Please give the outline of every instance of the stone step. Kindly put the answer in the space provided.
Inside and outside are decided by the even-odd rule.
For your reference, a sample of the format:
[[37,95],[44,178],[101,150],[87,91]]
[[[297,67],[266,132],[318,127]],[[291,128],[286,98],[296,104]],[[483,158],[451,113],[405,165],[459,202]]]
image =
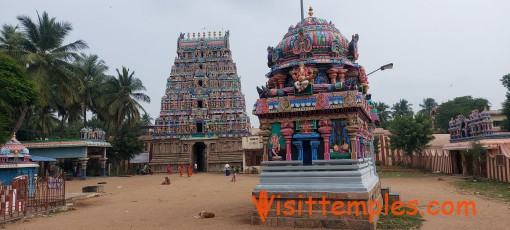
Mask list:
[[388,198],[388,206],[391,207],[391,205],[395,202],[400,201],[400,193],[398,192],[390,192]]
[[381,196],[383,200],[384,206],[385,204],[385,197],[388,196],[388,198],[391,191],[391,186],[387,185],[381,185]]
[[363,164],[347,165],[317,165],[305,166],[307,165],[300,166],[296,166],[292,165],[288,166],[268,166],[264,167],[264,171],[266,172],[273,171],[315,171],[319,170],[328,171],[349,171],[356,170],[367,167],[370,165],[367,163],[361,163]]

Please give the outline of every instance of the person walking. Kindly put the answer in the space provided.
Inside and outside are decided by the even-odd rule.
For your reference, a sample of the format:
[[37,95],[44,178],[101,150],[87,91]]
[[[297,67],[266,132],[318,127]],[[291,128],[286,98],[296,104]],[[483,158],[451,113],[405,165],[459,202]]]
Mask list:
[[192,170],[191,165],[187,165],[187,171],[188,177],[191,177],[192,173]]
[[232,168],[232,176],[233,174],[231,181],[232,182],[236,182],[236,169],[234,165]]
[[229,176],[230,174],[230,167],[228,163],[226,165],[225,163],[225,168],[226,176]]
[[179,168],[180,177],[182,177],[184,173],[184,169],[183,165],[179,165],[178,170]]
[[168,174],[172,174],[172,170],[170,165],[168,165],[167,168],[167,172]]

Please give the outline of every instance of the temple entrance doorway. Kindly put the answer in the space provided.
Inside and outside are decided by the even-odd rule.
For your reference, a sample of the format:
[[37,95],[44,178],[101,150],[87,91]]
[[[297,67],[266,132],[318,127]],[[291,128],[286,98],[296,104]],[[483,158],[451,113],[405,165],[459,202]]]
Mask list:
[[197,165],[197,171],[202,172],[208,171],[207,170],[206,164],[207,166],[206,158],[205,154],[206,146],[204,142],[196,142],[193,146],[192,166],[194,166],[195,162]]
[[306,140],[308,141],[303,141],[303,165],[312,165],[312,151],[310,141]]

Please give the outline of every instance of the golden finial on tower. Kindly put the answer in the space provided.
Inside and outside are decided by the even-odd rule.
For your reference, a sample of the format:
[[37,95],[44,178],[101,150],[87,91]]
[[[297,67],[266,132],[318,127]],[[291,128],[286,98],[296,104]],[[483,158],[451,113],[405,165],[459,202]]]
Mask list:
[[214,37],[216,37],[216,31],[214,31],[213,34]]
[[310,18],[311,17],[313,16],[313,9],[311,5],[309,8],[309,14],[308,12]]
[[211,32],[209,30],[208,35],[209,39],[211,36]]
[[195,38],[195,31],[193,34],[193,38]]
[[188,40],[190,37],[190,33],[188,31],[187,36]]

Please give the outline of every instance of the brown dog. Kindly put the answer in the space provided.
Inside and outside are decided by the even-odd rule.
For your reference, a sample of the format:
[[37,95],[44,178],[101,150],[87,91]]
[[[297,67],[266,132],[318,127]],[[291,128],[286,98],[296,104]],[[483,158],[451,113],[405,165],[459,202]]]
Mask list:
[[199,213],[199,216],[193,216],[196,218],[211,218],[215,217],[215,214],[211,212],[203,211]]

